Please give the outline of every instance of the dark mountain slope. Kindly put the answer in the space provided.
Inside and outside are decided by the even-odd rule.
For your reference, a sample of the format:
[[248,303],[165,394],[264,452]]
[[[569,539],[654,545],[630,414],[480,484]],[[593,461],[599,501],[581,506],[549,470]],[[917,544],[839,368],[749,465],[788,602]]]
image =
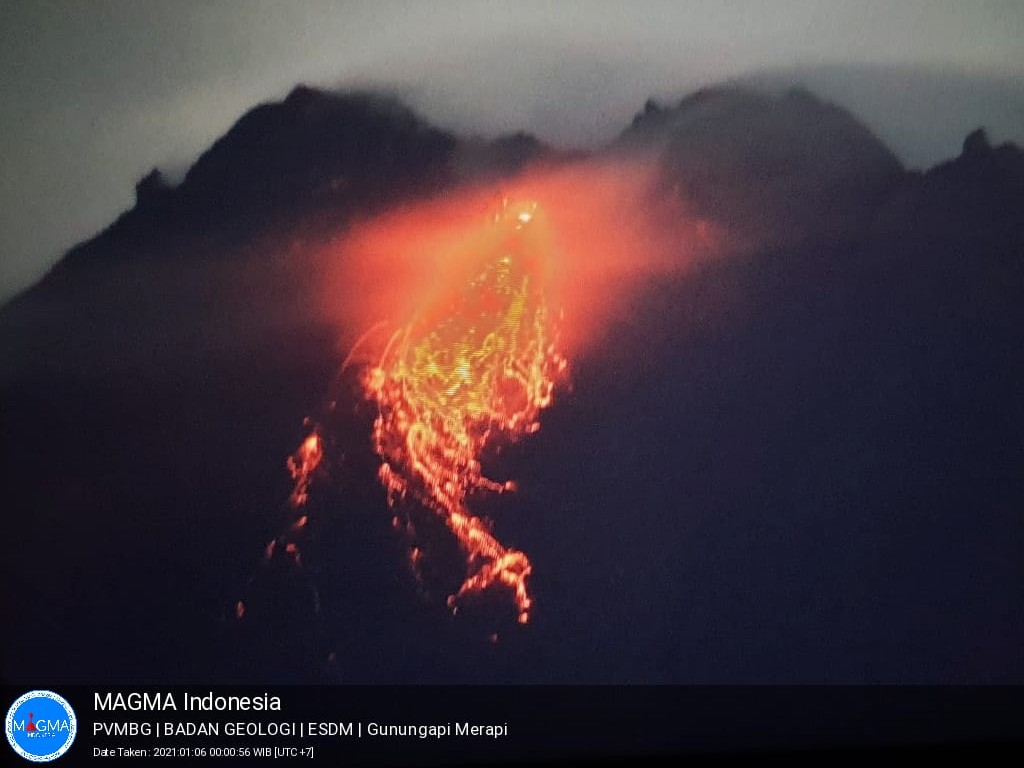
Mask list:
[[616,328],[606,355],[577,365],[573,398],[551,414],[528,456],[521,487],[546,489],[533,497],[536,507],[556,511],[530,529],[540,592],[557,604],[544,606],[550,637],[576,636],[575,679],[707,682],[1021,681],[1022,675],[1024,553],[1024,406],[1017,391],[1024,369],[1019,335],[1024,319],[1023,154],[1011,145],[991,150],[974,138],[961,157],[920,177],[907,177],[877,204],[876,224],[842,246],[770,248],[711,265],[684,279],[652,282],[630,318]]

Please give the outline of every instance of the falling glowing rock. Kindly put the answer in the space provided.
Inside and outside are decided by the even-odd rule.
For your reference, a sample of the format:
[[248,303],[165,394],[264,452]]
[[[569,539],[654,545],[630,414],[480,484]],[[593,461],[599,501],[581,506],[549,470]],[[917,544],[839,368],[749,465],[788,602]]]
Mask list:
[[313,474],[320,464],[323,458],[323,444],[318,432],[314,431],[303,442],[298,449],[287,461],[287,467],[295,484],[288,502],[296,509],[305,505],[308,500],[309,489]]

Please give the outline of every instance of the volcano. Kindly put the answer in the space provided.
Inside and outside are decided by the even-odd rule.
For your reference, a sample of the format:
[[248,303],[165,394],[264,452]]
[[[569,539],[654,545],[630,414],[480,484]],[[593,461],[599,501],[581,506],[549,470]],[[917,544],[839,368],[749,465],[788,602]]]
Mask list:
[[[561,151],[523,134],[491,141],[464,138],[430,125],[392,97],[297,88],[283,101],[253,108],[173,186],[156,171],[139,182],[136,205],[0,311],[5,495],[9,547],[4,562],[5,607],[20,629],[5,634],[2,673],[9,683],[36,683],[38,658],[65,683],[362,682],[932,683],[1024,681],[1022,590],[1024,415],[1016,387],[1024,368],[1018,337],[1024,313],[1024,154],[971,133],[961,155],[924,172],[908,171],[853,115],[802,90],[774,96],[723,86],[643,109],[612,145],[588,154]],[[464,279],[436,282],[434,258],[460,242],[476,243]],[[490,242],[486,222],[497,200],[512,241]],[[493,612],[512,614],[496,633]],[[640,168],[643,184],[622,182]]]

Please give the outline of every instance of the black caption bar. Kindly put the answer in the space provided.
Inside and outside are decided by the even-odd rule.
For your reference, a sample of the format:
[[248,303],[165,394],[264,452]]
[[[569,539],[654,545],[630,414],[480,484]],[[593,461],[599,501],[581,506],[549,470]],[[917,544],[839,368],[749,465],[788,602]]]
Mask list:
[[[77,731],[73,745],[55,765],[162,765],[285,764],[336,765],[554,764],[570,760],[634,762],[678,756],[722,758],[821,757],[822,753],[868,750],[930,751],[1008,749],[1024,752],[1024,687],[417,687],[223,687],[198,685],[188,686],[125,687],[35,686],[60,693],[76,711]],[[28,689],[4,687],[4,710]],[[20,758],[8,751],[2,764],[18,764]]]

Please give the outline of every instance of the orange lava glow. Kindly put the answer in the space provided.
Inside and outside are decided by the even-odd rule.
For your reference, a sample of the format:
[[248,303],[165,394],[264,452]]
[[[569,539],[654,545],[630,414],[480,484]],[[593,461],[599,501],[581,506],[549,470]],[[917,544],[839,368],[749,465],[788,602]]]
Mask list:
[[[308,500],[310,486],[313,474],[320,464],[323,458],[323,446],[319,434],[315,431],[306,438],[293,455],[288,458],[286,464],[295,486],[289,498],[289,503],[293,508],[297,509],[305,505]],[[306,519],[304,515],[300,520],[303,526]]]
[[288,530],[266,544],[264,551],[264,562],[270,562],[280,551],[297,566],[302,566],[302,554],[297,543],[288,538],[305,528],[309,520],[308,515],[303,511],[309,499],[310,487],[322,465],[324,458],[324,444],[319,432],[319,428],[315,427],[286,461],[286,466],[294,485],[287,501],[287,508],[294,517]]
[[[570,359],[601,350],[608,333],[635,313],[634,301],[646,281],[684,273],[704,258],[721,252],[724,236],[713,223],[687,215],[685,202],[662,186],[655,168],[634,158],[618,162],[582,163],[534,169],[502,182],[501,191],[511,200],[537,200],[542,206],[548,258],[536,266],[545,285],[549,306],[558,308],[559,349]],[[343,331],[342,349],[351,349],[355,337],[377,323],[404,324],[408,307],[443,306],[441,293],[461,279],[478,255],[472,238],[467,238],[496,207],[495,187],[490,185],[467,187],[427,201],[400,207],[380,216],[356,222],[323,246],[317,268],[325,278],[316,304],[319,311]]]
[[[456,538],[466,555],[467,577],[447,603],[454,611],[463,597],[501,585],[512,593],[520,624],[528,621],[531,602],[526,583],[532,568],[528,555],[499,543],[488,522],[469,511],[466,498],[475,491],[504,492],[514,489],[512,482],[497,482],[483,475],[480,458],[487,445],[498,439],[514,440],[539,429],[538,413],[550,404],[556,377],[566,369],[565,359],[557,351],[544,282],[549,243],[542,210],[534,202],[511,204],[506,201],[492,219],[465,235],[472,257],[465,261],[461,279],[444,283],[410,322],[394,333],[377,363],[368,369],[363,379],[366,394],[380,406],[373,430],[373,443],[382,461],[379,475],[391,504],[409,499],[438,515]],[[415,568],[422,553],[415,547],[410,555]]]

